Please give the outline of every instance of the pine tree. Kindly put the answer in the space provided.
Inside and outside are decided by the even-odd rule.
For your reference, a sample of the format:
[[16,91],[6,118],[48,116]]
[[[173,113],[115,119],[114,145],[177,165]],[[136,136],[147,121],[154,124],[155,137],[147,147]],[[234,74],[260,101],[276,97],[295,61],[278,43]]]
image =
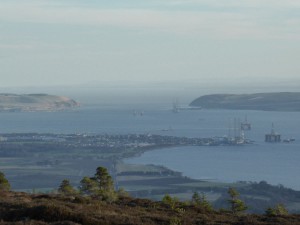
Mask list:
[[239,196],[239,194],[236,189],[232,188],[229,188],[228,193],[230,195],[230,199],[228,200],[229,204],[230,202],[231,208],[232,213],[236,214],[244,211],[248,208],[243,201],[238,198]]
[[206,197],[203,193],[201,196],[196,192],[195,191],[192,197],[192,204],[193,204],[202,208],[208,211],[212,211],[213,209],[213,208],[209,201],[207,201]]
[[64,179],[60,185],[58,189],[58,192],[62,194],[68,195],[72,195],[76,194],[77,191],[72,187],[69,181],[70,180]]
[[201,200],[201,205],[204,209],[208,211],[212,211],[213,209],[212,205],[211,204],[206,198],[207,197],[203,194],[202,193]]
[[109,175],[108,170],[104,167],[99,167],[96,169],[96,173],[94,177],[98,187],[98,196],[99,196],[104,200],[108,202],[112,202],[116,200],[118,195],[117,194],[114,189],[114,185],[112,177]]
[[114,186],[112,178],[109,174],[106,168],[104,167],[98,167],[96,171],[96,173],[94,177],[98,184],[101,191],[109,191],[114,190]]
[[194,192],[194,194],[192,196],[192,204],[196,205],[200,205],[201,201],[200,197],[198,193],[199,192]]
[[81,194],[92,195],[96,194],[98,189],[96,180],[92,178],[87,177],[83,177],[83,178],[80,182],[80,184],[79,189]]
[[112,177],[109,174],[106,168],[104,167],[98,167],[94,176],[95,177],[85,177],[81,180],[79,189],[82,194],[93,195],[91,196],[97,197],[108,202],[112,202],[116,200],[118,196],[115,190],[114,189],[114,185]]

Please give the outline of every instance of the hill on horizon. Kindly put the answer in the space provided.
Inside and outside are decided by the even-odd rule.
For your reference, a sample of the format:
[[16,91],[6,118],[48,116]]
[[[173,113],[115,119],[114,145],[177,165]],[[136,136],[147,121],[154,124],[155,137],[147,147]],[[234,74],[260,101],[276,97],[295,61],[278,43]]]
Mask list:
[[52,95],[44,94],[24,94],[22,95],[6,93],[0,93],[0,111],[14,112],[21,111],[56,111],[68,109],[79,106],[79,103],[69,97]]
[[276,92],[272,93],[266,93],[244,94],[219,94],[205,95],[198,98],[194,100],[190,103],[190,106],[195,106],[204,108],[209,109],[226,109],[249,110],[253,110],[276,111],[300,111],[300,92]]

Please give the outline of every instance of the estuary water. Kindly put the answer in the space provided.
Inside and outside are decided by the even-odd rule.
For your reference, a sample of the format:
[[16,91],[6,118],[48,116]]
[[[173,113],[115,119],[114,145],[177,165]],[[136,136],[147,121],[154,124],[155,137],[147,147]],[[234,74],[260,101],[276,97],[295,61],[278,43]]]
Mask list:
[[[158,107],[154,108],[137,106],[133,107],[105,107],[97,105],[89,105],[72,111],[54,112],[32,112],[0,113],[0,123],[1,133],[20,133],[27,132],[50,133],[81,133],[114,134],[155,134],[192,137],[209,137],[229,135],[235,135],[234,122],[243,121],[246,116],[252,127],[251,131],[244,132],[246,137],[255,142],[246,146],[220,146],[180,147],[154,150],[137,157],[124,160],[128,163],[162,165],[174,170],[182,172],[186,176],[199,179],[207,179],[224,182],[247,181],[259,181],[264,180],[272,184],[282,184],[287,187],[300,190],[300,181],[299,177],[300,165],[300,112],[274,112],[227,110],[182,110],[178,113],[172,113],[170,107]],[[264,135],[272,130],[272,122],[276,132],[280,133],[283,139],[294,138],[295,142],[271,144],[264,142]]]

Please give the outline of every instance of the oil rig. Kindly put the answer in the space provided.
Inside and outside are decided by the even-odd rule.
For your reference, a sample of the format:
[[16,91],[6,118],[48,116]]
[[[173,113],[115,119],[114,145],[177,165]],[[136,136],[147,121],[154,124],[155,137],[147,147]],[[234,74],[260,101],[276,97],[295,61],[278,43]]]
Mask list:
[[246,115],[245,119],[241,124],[241,130],[243,131],[247,131],[251,130],[251,123],[248,122],[247,117]]
[[265,142],[275,143],[280,142],[281,142],[281,135],[275,132],[274,128],[274,124],[272,122],[272,126],[271,133],[265,135]]
[[[241,124],[235,117],[234,119],[234,126],[235,127],[231,128],[229,123],[229,131],[228,136],[223,138],[223,140],[226,144],[231,145],[238,145],[249,144],[250,142],[245,137],[245,133],[241,126],[238,125]],[[234,133],[232,138],[231,131],[231,130],[232,128]]]

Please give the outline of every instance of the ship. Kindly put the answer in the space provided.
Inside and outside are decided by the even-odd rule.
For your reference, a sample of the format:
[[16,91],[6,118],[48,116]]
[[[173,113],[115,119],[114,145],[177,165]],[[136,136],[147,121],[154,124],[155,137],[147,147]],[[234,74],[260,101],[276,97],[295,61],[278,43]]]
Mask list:
[[178,100],[177,98],[176,101],[173,102],[173,106],[172,111],[174,113],[178,113],[179,111],[179,107],[180,109],[179,105]]
[[295,138],[287,138],[289,139],[284,139],[283,142],[286,143],[294,142],[295,140]]
[[143,116],[144,115],[144,111],[138,112],[137,110],[133,110],[132,115],[135,116]]

